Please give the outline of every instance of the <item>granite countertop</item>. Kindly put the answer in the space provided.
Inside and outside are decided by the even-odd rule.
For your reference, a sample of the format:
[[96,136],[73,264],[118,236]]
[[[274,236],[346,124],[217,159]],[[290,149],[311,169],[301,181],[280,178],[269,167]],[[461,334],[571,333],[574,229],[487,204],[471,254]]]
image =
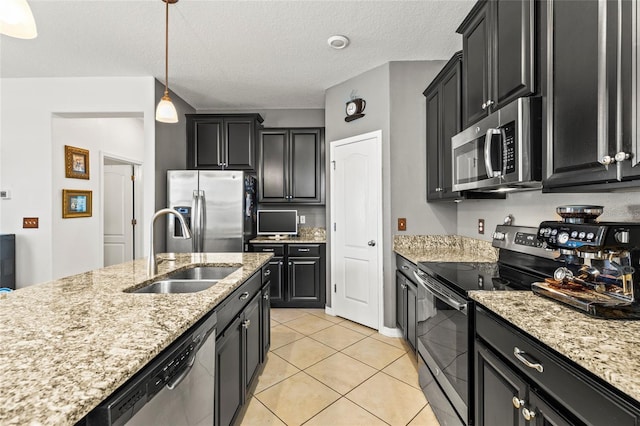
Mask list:
[[[146,259],[141,259],[25,288],[0,295],[0,321],[2,328],[0,335],[0,425],[71,425],[77,422],[213,308],[269,260],[271,253],[175,254],[175,260],[164,260],[158,266],[159,274],[151,280],[146,277]],[[239,266],[238,270],[205,291],[188,294],[130,294],[122,290],[140,287],[175,270],[194,265],[223,266]]]
[[283,236],[283,238],[276,239],[265,236],[260,236],[249,241],[251,243],[265,243],[276,244],[283,243],[306,243],[310,244],[317,243],[326,243],[326,232],[325,228],[301,227],[297,236]]
[[473,291],[469,293],[471,298],[514,325],[638,401],[640,401],[640,321],[597,319],[528,291],[497,292],[481,291]]
[[498,250],[491,245],[491,242],[455,235],[394,235],[394,251],[415,264],[426,261],[443,262],[497,262]]

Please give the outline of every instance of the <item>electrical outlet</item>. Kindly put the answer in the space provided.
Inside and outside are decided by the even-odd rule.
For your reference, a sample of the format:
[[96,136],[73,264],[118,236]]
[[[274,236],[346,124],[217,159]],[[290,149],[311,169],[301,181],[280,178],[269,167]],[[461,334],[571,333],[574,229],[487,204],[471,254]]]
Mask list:
[[483,219],[478,219],[478,233],[480,234],[484,234],[485,228],[485,220]]
[[299,223],[301,224],[305,224],[306,222],[306,217],[304,215],[300,215],[299,218]]
[[35,217],[28,218],[26,217],[24,218],[23,219],[23,228],[38,228],[39,226],[39,218]]
[[398,218],[398,231],[406,231],[406,218]]

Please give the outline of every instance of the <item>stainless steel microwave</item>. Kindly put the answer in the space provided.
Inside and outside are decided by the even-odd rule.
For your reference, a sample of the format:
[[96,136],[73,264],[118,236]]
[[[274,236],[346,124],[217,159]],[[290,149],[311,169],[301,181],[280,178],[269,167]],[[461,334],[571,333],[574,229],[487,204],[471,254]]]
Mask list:
[[541,130],[541,105],[540,98],[532,97],[519,98],[454,136],[452,140],[453,191],[492,191],[540,188],[542,175]]

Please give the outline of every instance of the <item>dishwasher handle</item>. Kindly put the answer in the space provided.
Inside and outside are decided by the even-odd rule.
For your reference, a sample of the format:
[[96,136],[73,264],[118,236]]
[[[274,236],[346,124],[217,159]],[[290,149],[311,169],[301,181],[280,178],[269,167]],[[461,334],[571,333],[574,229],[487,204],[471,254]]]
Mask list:
[[171,378],[166,384],[167,389],[174,390],[186,377],[189,373],[193,367],[198,352],[203,345],[214,332],[215,334],[215,328],[211,328],[202,336],[198,336],[194,339],[193,343],[195,347],[191,353],[187,362],[185,369],[179,374]]

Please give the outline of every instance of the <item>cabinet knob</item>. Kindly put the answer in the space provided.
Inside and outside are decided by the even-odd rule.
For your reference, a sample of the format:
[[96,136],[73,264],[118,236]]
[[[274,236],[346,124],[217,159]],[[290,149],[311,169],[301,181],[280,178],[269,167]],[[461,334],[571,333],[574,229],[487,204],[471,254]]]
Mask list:
[[487,107],[487,103],[485,101],[481,106],[484,111]]
[[525,401],[520,399],[516,396],[515,395],[512,399],[512,403],[515,408],[518,409],[525,404]]
[[439,187],[438,187],[434,189],[436,190],[434,191],[439,192],[443,192],[443,188]]
[[269,299],[269,295],[270,294],[266,293],[263,295],[263,299],[267,300]]
[[292,266],[292,262],[287,263],[290,265],[288,266]]
[[529,421],[536,417],[535,411],[524,408],[522,410],[522,414],[525,419],[525,420]]
[[242,293],[239,297],[240,300],[244,300],[248,298],[249,297],[249,293],[247,292],[243,292],[245,293]]
[[265,278],[266,277],[270,276],[271,272],[272,271],[267,269],[264,274]]
[[615,154],[614,158],[616,162],[621,162],[626,160],[630,158],[630,154],[622,151]]
[[492,106],[495,102],[494,101],[489,99],[489,100],[486,101],[486,107]]
[[246,329],[248,329],[251,323],[251,321],[247,319],[248,320],[245,320],[242,324],[242,326]]

